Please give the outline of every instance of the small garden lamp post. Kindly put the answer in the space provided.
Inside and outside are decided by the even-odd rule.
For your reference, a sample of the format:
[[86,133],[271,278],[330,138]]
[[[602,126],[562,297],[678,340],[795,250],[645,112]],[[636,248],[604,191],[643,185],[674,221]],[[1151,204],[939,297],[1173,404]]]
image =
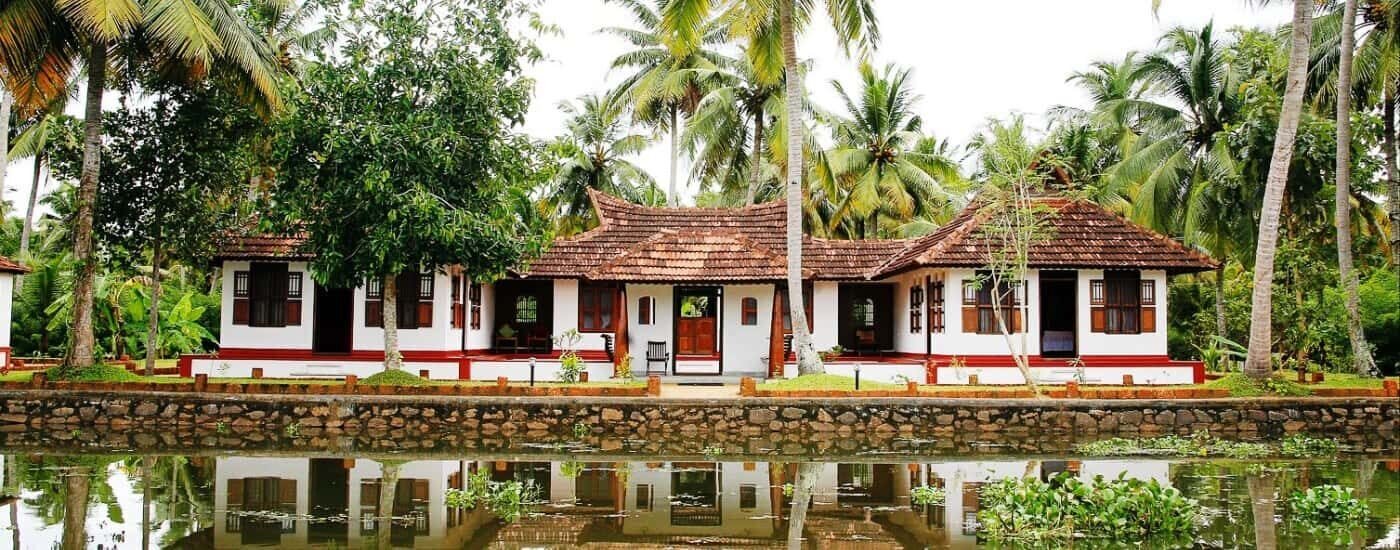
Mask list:
[[859,392],[860,386],[860,379],[861,367],[862,363],[857,362],[854,367],[854,389]]
[[536,357],[529,357],[529,386],[534,388],[535,384]]

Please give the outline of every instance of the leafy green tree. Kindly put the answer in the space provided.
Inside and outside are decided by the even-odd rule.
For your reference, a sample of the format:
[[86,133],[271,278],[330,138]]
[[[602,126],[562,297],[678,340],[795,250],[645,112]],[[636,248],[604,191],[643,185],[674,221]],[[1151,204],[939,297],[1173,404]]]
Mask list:
[[98,195],[104,94],[109,84],[108,69],[127,69],[150,62],[162,71],[192,80],[213,70],[249,84],[269,105],[279,104],[278,69],[265,42],[256,35],[229,0],[199,0],[177,6],[161,0],[92,0],[81,2],[42,0],[26,2],[6,2],[0,9],[0,73],[20,103],[30,108],[39,108],[67,90],[67,77],[80,65],[85,68],[84,147],[74,227],[74,255],[78,272],[73,286],[78,298],[72,319],[72,340],[65,363],[84,368],[94,362],[93,285],[97,270],[93,236],[94,211]]
[[63,148],[74,149],[78,146],[81,134],[78,121],[72,117],[61,113],[60,103],[36,116],[34,121],[24,128],[11,148],[9,154],[9,159],[33,158],[33,171],[29,196],[25,214],[19,248],[19,257],[27,260],[30,242],[33,230],[36,207],[44,186],[41,181],[41,173],[50,155],[51,143]]
[[779,129],[775,127],[781,113],[781,83],[769,82],[759,77],[746,55],[741,55],[733,67],[717,70],[703,80],[712,81],[713,87],[702,99],[688,120],[683,139],[685,149],[695,160],[693,172],[702,189],[713,188],[723,195],[742,198],[742,202],[735,200],[733,204],[754,204],[760,197],[767,198],[779,190],[770,188],[776,179],[767,156],[771,142]]
[[649,174],[628,159],[644,150],[652,142],[647,135],[631,132],[625,103],[619,96],[603,94],[580,97],[576,102],[562,104],[561,108],[569,117],[566,123],[568,131],[550,146],[558,161],[551,182],[548,202],[551,214],[557,216],[556,231],[564,235],[576,233],[596,223],[588,196],[589,189],[611,194],[633,202],[656,204],[657,193],[648,193],[647,189],[655,190],[656,184]]
[[914,92],[908,70],[889,66],[880,71],[864,63],[859,71],[861,82],[854,98],[838,80],[832,82],[847,112],[830,120],[835,147],[825,151],[814,165],[814,185],[825,185],[827,197],[839,198],[828,222],[827,234],[837,234],[839,226],[846,226],[846,232],[858,238],[879,237],[880,217],[901,224],[918,216],[945,221],[952,216],[957,205],[952,190],[962,182],[957,161],[919,146],[929,138],[922,134],[922,119],[914,112],[919,96]]
[[670,158],[667,203],[679,204],[678,173],[682,117],[691,117],[710,86],[705,80],[716,70],[734,63],[711,48],[725,42],[725,29],[717,18],[706,22],[697,43],[684,48],[671,46],[659,11],[664,8],[666,0],[657,0],[654,6],[647,0],[606,0],[621,5],[631,11],[641,28],[605,27],[601,32],[622,38],[635,48],[616,57],[611,64],[613,69],[626,69],[631,71],[611,94],[625,97],[634,111],[634,120],[670,134]]
[[317,252],[310,269],[318,285],[355,286],[368,278],[383,279],[385,370],[401,369],[397,327],[397,275],[406,271],[460,264],[472,278],[497,277],[542,246],[540,221],[525,217],[513,205],[538,182],[540,151],[514,128],[525,118],[531,92],[530,81],[521,75],[522,61],[538,58],[535,46],[512,31],[528,11],[513,0],[492,0],[467,4],[440,4],[417,0],[374,0],[332,10],[327,16],[341,32],[341,49],[324,55],[303,75],[304,92],[294,97],[280,129],[284,138],[276,150],[280,168],[274,194],[286,230],[304,231],[307,247]]

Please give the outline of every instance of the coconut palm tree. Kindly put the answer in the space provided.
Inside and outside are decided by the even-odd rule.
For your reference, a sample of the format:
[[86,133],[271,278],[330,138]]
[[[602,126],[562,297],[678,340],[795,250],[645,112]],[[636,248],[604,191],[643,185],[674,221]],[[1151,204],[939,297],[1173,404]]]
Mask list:
[[624,98],[611,94],[582,96],[575,102],[562,103],[560,108],[570,116],[567,123],[568,133],[555,141],[551,147],[559,158],[559,165],[551,183],[550,206],[560,216],[558,232],[566,235],[582,230],[594,221],[587,193],[589,189],[605,192],[635,202],[642,202],[647,189],[655,187],[655,182],[647,173],[628,159],[644,150],[652,142],[649,136],[631,132]]
[[[786,133],[786,164],[787,212],[786,243],[788,288],[801,288],[802,216],[805,137],[803,118],[791,114],[801,112],[803,79],[798,62],[796,38],[805,24],[810,23],[818,1],[776,0],[769,2],[728,2],[722,19],[729,23],[730,34],[745,40],[749,59],[757,73],[775,83],[783,74]],[[822,3],[830,17],[838,42],[849,51],[854,44],[863,52],[869,52],[880,37],[872,0],[826,0]],[[671,38],[667,44],[674,49],[698,49],[702,44],[714,3],[710,0],[668,0],[662,10],[662,27]],[[792,321],[793,345],[798,357],[799,374],[824,373],[824,367],[812,343],[810,330],[805,321],[803,293],[790,291],[789,305]]]
[[30,190],[20,241],[19,256],[23,258],[27,257],[33,230],[34,217],[37,203],[43,189],[42,170],[46,163],[51,143],[78,139],[77,134],[71,131],[77,127],[77,121],[72,117],[62,113],[62,103],[47,109],[31,124],[18,135],[8,155],[10,160],[25,158],[33,158],[34,165]]
[[218,71],[249,84],[268,105],[279,105],[275,56],[229,0],[197,0],[178,6],[159,0],[92,0],[81,2],[38,0],[31,2],[8,2],[0,7],[0,73],[19,102],[31,109],[42,106],[67,89],[68,77],[80,65],[86,68],[84,149],[74,232],[74,254],[79,266],[74,288],[77,295],[73,318],[73,343],[65,362],[81,367],[93,364],[93,283],[96,271],[93,243],[93,209],[97,194],[101,147],[103,97],[108,83],[108,69],[130,70],[151,65],[161,74],[178,73],[194,79]]
[[654,7],[643,0],[606,0],[628,7],[642,28],[605,27],[600,32],[620,37],[637,49],[618,55],[611,64],[612,69],[626,69],[632,71],[617,87],[613,93],[626,97],[634,112],[634,120],[670,134],[670,158],[668,188],[668,202],[678,203],[678,173],[680,146],[681,118],[692,116],[709,87],[703,78],[719,69],[734,64],[732,60],[709,48],[725,42],[724,29],[717,20],[709,20],[694,48],[670,48],[659,11],[665,4],[659,0]]
[[703,188],[712,185],[723,194],[742,198],[742,204],[755,204],[765,183],[773,178],[772,162],[765,163],[769,142],[776,130],[775,123],[781,109],[781,84],[761,79],[744,54],[732,67],[699,75],[696,79],[711,82],[713,86],[702,99],[689,119],[682,139],[684,148],[694,159],[693,176]]
[[956,205],[955,196],[947,187],[957,187],[962,180],[956,160],[938,153],[939,141],[922,134],[922,119],[912,110],[919,99],[909,80],[909,70],[888,66],[879,72],[868,64],[862,64],[859,70],[861,85],[854,98],[839,81],[832,82],[847,112],[831,119],[834,147],[824,152],[821,161],[813,165],[814,185],[826,185],[826,196],[839,198],[828,224],[827,234],[836,234],[838,225],[844,225],[860,239],[879,235],[880,216],[898,225],[920,216],[937,220],[950,218]]
[[1272,376],[1272,287],[1279,229],[1279,221],[1298,125],[1302,112],[1307,75],[1314,4],[1313,0],[1295,0],[1290,39],[1290,53],[1286,83],[1265,190],[1255,255],[1248,351],[1243,369],[1246,375],[1256,379]]

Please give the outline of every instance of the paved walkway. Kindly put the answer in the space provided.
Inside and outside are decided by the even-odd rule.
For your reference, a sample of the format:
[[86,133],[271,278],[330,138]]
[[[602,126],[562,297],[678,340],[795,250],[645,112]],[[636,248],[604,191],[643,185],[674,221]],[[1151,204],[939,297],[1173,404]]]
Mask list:
[[718,386],[705,386],[683,385],[672,383],[663,383],[661,387],[661,397],[686,398],[704,399],[709,398],[733,398],[739,396],[739,386],[735,384],[729,384]]

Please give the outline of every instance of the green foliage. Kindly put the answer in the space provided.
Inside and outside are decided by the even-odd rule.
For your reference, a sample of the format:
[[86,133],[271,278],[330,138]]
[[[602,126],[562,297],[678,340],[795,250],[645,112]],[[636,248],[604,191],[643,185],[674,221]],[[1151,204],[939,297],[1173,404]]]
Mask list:
[[1335,454],[1338,445],[1333,440],[1317,439],[1301,435],[1290,436],[1279,443],[1278,448],[1262,443],[1233,441],[1213,437],[1202,430],[1188,437],[1173,435],[1145,438],[1111,438],[1077,445],[1076,451],[1089,456],[1157,456],[1192,457],[1221,456],[1231,458],[1260,458],[1278,454],[1295,457]]
[[103,364],[96,364],[86,367],[61,366],[53,367],[45,371],[47,379],[55,381],[96,382],[119,382],[140,381],[141,377],[119,366]]
[[377,373],[363,379],[359,383],[366,385],[405,386],[421,386],[428,385],[429,381],[422,378],[415,374],[399,369],[389,369]]
[[560,361],[560,369],[557,375],[561,382],[568,383],[578,383],[586,366],[584,360],[577,354],[576,347],[581,338],[577,330],[569,329],[556,338],[556,347],[561,350]]
[[570,479],[577,479],[582,474],[585,469],[584,463],[576,461],[565,461],[560,464],[560,474],[564,477]]
[[1328,484],[1309,488],[1305,491],[1296,491],[1289,497],[1290,521],[1295,522],[1311,533],[1331,538],[1335,541],[1346,541],[1349,536],[1349,531],[1361,525],[1370,514],[1367,504],[1354,497],[1350,488]]
[[[799,376],[795,378],[764,382],[758,385],[757,389],[768,390],[778,390],[799,391],[812,390],[823,391],[828,390],[851,391],[855,389],[853,377],[830,374],[813,374]],[[902,387],[887,383],[863,379],[861,383],[861,390],[888,390],[905,389]]]
[[941,488],[929,486],[919,486],[911,490],[910,498],[913,504],[921,506],[933,506],[945,504],[946,496],[945,491]]
[[1293,457],[1312,457],[1331,456],[1337,454],[1339,446],[1335,439],[1316,438],[1303,434],[1292,434],[1280,441],[1280,452],[1286,456]]
[[1206,387],[1225,389],[1229,391],[1232,397],[1255,397],[1268,395],[1281,396],[1302,396],[1311,395],[1311,391],[1306,387],[1299,384],[1282,376],[1276,376],[1262,380],[1255,380],[1243,374],[1237,373],[1231,373],[1221,378],[1208,382]]
[[1113,540],[1122,542],[1146,540],[1150,537],[1187,537],[1195,532],[1200,515],[1200,505],[1169,485],[1163,486],[1156,480],[1145,481],[1120,477],[1111,481],[1098,476],[1087,483],[1068,473],[1061,473],[1047,483],[1034,478],[1010,478],[991,483],[982,489],[978,520],[981,525],[980,534],[997,541],[1035,541],[1068,540],[1076,537]]
[[464,490],[448,489],[445,494],[446,505],[453,509],[469,509],[484,505],[501,520],[507,523],[513,523],[529,511],[531,507],[541,498],[541,489],[531,482],[523,482],[516,480],[493,482],[485,471],[469,474]]
[[616,366],[615,378],[623,380],[630,380],[633,378],[632,365],[632,355],[628,355],[621,358]]
[[333,7],[326,18],[340,33],[337,50],[326,49],[301,79],[303,91],[291,98],[289,113],[278,121],[279,138],[274,156],[281,167],[275,191],[275,229],[304,231],[309,249],[317,251],[311,266],[314,280],[322,285],[358,285],[364,280],[434,266],[461,265],[473,279],[491,279],[538,251],[543,243],[542,228],[527,193],[541,179],[540,150],[515,127],[522,122],[529,105],[532,82],[522,75],[522,62],[538,58],[535,46],[514,32],[529,12],[515,0],[444,4],[415,0],[371,0]]

